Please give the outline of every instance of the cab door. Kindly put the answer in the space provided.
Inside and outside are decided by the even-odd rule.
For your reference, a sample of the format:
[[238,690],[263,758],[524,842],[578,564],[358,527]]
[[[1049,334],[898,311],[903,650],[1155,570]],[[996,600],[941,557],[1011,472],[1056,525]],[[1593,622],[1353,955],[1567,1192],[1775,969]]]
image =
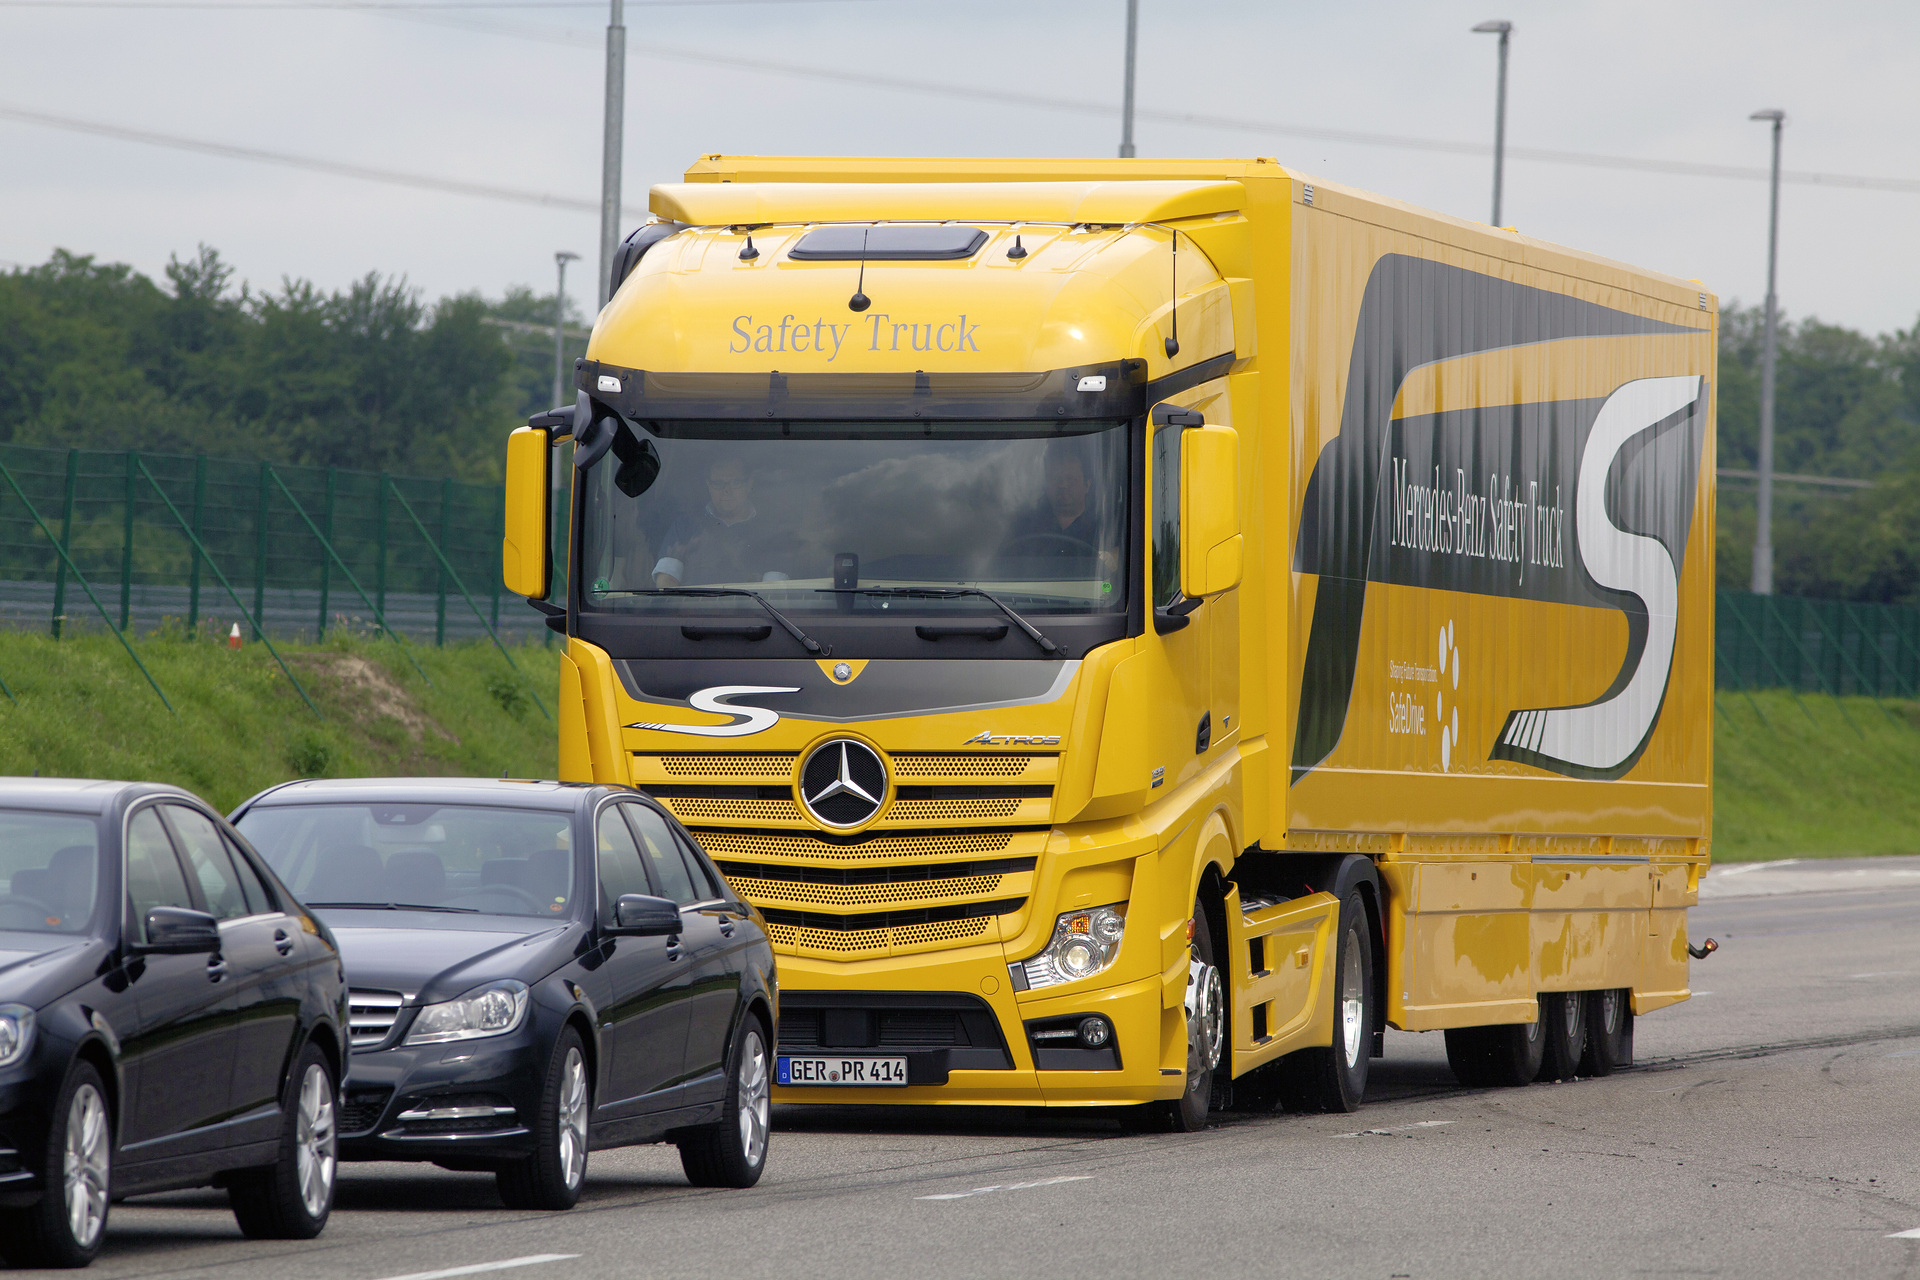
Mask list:
[[[210,1150],[222,1144],[222,1134],[210,1127],[231,1113],[234,1048],[230,967],[223,953],[175,955],[137,952],[123,969],[134,1006],[135,1025],[120,1037],[129,1090],[122,1127],[122,1147],[127,1164]],[[146,941],[146,916],[155,906],[197,908],[182,863],[154,805],[137,809],[128,820],[124,856],[125,935],[136,947]]]
[[1150,620],[1154,635],[1139,651],[1146,656],[1152,714],[1149,731],[1150,803],[1197,771],[1216,731],[1211,706],[1211,669],[1216,608],[1213,603],[1187,599],[1180,591],[1180,527],[1182,426],[1154,425],[1149,446],[1148,504]]
[[160,807],[208,911],[220,921],[222,952],[228,964],[234,1041],[231,1109],[236,1117],[254,1116],[231,1135],[233,1143],[272,1139],[278,1133],[283,1077],[293,1050],[305,984],[304,961],[298,950],[298,924],[281,912],[256,873],[228,843],[210,817],[186,804],[164,803]]

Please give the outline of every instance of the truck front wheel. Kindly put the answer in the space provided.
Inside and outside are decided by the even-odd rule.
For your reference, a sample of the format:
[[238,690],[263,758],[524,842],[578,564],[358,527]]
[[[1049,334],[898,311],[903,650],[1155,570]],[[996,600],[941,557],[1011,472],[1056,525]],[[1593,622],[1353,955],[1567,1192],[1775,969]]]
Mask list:
[[1185,1088],[1179,1100],[1149,1103],[1134,1109],[1123,1119],[1127,1127],[1136,1131],[1197,1132],[1205,1128],[1211,1105],[1216,1073],[1222,1056],[1226,1035],[1226,997],[1204,909],[1198,902],[1194,908],[1188,984],[1185,999],[1188,1053],[1184,1077]]

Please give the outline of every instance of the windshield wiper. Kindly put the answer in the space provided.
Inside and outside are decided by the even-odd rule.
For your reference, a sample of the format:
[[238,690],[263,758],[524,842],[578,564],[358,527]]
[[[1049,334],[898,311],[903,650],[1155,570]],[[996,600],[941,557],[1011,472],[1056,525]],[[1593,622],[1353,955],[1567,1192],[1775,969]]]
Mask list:
[[473,908],[426,904],[383,902],[306,902],[306,906],[319,909],[368,909],[391,910],[418,910],[457,913],[478,913],[479,909]]
[[831,656],[831,647],[823,647],[803,631],[759,593],[750,589],[738,588],[671,587],[666,588],[606,590],[595,594],[628,596],[639,595],[706,597],[743,596],[754,600],[785,630],[810,653],[824,657]]
[[895,586],[891,587],[844,588],[815,588],[819,590],[836,594],[856,594],[880,596],[938,599],[977,597],[987,600],[1013,622],[1048,654],[1064,657],[1065,651],[1045,636],[1016,611],[993,594],[981,589],[960,587],[948,588]]

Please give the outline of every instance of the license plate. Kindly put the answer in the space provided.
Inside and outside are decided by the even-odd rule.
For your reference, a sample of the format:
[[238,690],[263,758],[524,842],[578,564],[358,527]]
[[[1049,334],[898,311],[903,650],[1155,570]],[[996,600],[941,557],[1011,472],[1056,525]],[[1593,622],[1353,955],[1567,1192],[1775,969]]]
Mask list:
[[908,1083],[906,1058],[901,1057],[792,1056],[777,1056],[777,1082],[783,1086],[904,1086]]

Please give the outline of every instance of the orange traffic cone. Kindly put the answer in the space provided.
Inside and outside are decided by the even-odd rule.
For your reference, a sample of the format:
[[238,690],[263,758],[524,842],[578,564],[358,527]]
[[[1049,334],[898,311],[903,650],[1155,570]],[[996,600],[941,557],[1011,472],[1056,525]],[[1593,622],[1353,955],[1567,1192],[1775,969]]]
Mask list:
[[230,649],[237,650],[242,647],[242,639],[239,625],[236,621],[232,626],[227,642]]

